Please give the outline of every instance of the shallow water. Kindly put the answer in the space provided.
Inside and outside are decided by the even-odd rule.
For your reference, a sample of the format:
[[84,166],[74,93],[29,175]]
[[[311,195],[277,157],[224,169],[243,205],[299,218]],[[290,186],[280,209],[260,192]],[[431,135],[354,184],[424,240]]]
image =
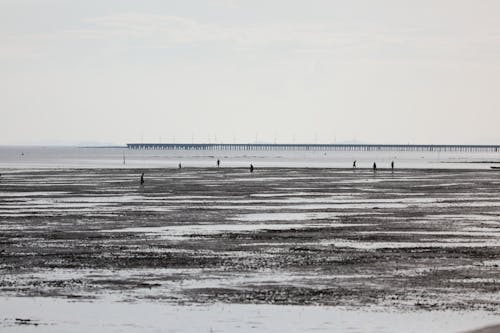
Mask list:
[[[105,232],[136,233],[142,233],[146,235],[155,235],[165,239],[172,238],[178,238],[183,236],[210,235],[231,232],[244,232],[264,230],[285,230],[297,228],[314,227],[318,228],[326,226],[319,224],[291,224],[287,223],[279,224],[267,223],[265,224],[213,224],[185,225],[180,226],[158,227],[148,227],[130,228],[107,230],[102,231]],[[336,224],[330,225],[327,226],[348,226],[346,225]]]
[[497,323],[498,318],[486,312],[469,313],[465,312],[441,311],[430,312],[424,311],[408,313],[404,312],[388,312],[375,308],[362,310],[328,307],[314,307],[294,306],[221,304],[189,306],[173,306],[155,302],[141,302],[123,303],[103,300],[75,302],[63,299],[31,298],[0,298],[2,332],[101,332],[253,332],[350,332],[354,333],[379,332],[458,332],[490,324]]
[[[46,147],[26,146],[0,146],[0,168],[30,168],[34,169],[55,168],[177,168],[179,162],[185,167],[214,167],[218,158],[222,161],[221,167],[248,167],[251,162],[257,167],[288,167],[351,168],[353,160],[357,160],[358,168],[371,168],[373,162],[377,162],[379,169],[389,169],[391,161],[395,161],[396,168],[438,168],[443,169],[456,168],[489,169],[490,163],[468,163],[486,161],[500,162],[499,153],[399,152],[354,152],[328,151],[324,152],[300,151],[293,152],[287,151],[179,151],[157,150],[130,150],[126,148],[86,148],[50,146]],[[126,164],[122,164],[124,154],[126,158]]]

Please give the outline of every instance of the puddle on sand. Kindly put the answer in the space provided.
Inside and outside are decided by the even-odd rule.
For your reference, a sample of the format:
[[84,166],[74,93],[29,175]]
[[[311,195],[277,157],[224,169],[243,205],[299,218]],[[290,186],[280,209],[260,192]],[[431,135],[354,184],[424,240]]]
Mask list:
[[467,247],[471,248],[476,247],[500,247],[500,239],[496,239],[470,242],[437,242],[433,240],[429,242],[372,242],[354,241],[339,239],[341,240],[337,240],[325,240],[314,243],[307,243],[304,245],[317,245],[341,247],[358,249],[369,250],[373,250],[387,248],[399,249],[408,248],[450,248]]
[[69,192],[55,191],[47,191],[39,192],[34,191],[32,192],[6,192],[0,193],[0,197],[23,197],[44,196],[51,196],[58,195],[56,196],[62,195],[69,194]]
[[28,319],[39,324],[35,327],[36,332],[86,332],[91,331],[95,333],[115,331],[126,332],[158,332],[162,331],[191,333],[198,332],[303,332],[307,331],[324,332],[441,332],[457,332],[498,323],[498,318],[492,314],[480,311],[458,312],[447,311],[397,312],[385,312],[378,308],[366,308],[362,309],[331,307],[297,306],[230,304],[221,304],[176,306],[159,302],[138,301],[134,302],[117,302],[110,298],[92,301],[81,301],[77,302],[64,299],[48,298],[35,298],[5,297],[0,299],[0,330],[8,332],[22,332],[33,328],[15,323],[16,318]]
[[500,216],[495,214],[494,216],[491,213],[487,214],[448,214],[430,215],[426,215],[425,220],[446,220],[467,221],[491,222],[500,223]]
[[[318,219],[338,219],[339,217],[352,215],[356,216],[361,215],[365,215],[368,213],[360,213],[338,212],[300,212],[288,213],[282,212],[284,213],[261,213],[241,214],[229,219],[231,220],[242,221],[256,222],[273,221],[304,221]],[[335,225],[346,226],[372,225],[370,224],[337,224]],[[328,226],[336,226],[332,224],[328,224]]]
[[289,191],[291,192],[280,192],[260,193],[252,194],[249,196],[254,197],[262,198],[273,197],[293,197],[312,196],[322,196],[326,195],[331,196],[346,196],[343,194],[334,193],[318,192],[293,192]]
[[[232,205],[210,206],[204,208],[227,210],[235,209],[256,210],[315,210],[338,209],[389,209],[408,208],[408,205],[399,203],[389,204],[384,203],[380,204],[373,203],[373,204],[362,203],[348,204],[306,204],[284,205],[285,204],[277,205],[265,205],[258,203],[260,204],[248,205],[237,205],[239,206]],[[197,208],[201,208],[203,206],[192,206]]]
[[469,237],[477,239],[479,237],[496,237],[500,238],[500,229],[490,228],[475,228],[469,231],[467,227],[462,231],[416,231],[418,230],[410,231],[360,231],[357,233],[364,234],[370,234],[393,235],[418,235],[441,236],[460,236]]
[[264,230],[281,230],[316,227],[319,228],[327,226],[331,226],[331,224],[291,224],[287,223],[279,224],[266,224],[262,223],[260,224],[207,224],[185,225],[179,225],[160,227],[146,227],[128,228],[108,230],[104,230],[101,232],[122,233],[144,233],[145,235],[158,236],[165,239],[182,237],[188,235],[211,235],[229,232],[248,232]]

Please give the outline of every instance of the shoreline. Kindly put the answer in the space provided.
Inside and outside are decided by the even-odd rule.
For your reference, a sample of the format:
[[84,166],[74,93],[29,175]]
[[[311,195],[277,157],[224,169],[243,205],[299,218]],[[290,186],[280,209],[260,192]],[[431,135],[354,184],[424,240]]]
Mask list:
[[[373,168],[368,166],[355,168],[349,167],[326,166],[322,165],[308,166],[298,165],[300,166],[293,166],[267,165],[261,166],[257,163],[238,163],[241,165],[233,166],[235,165],[219,167],[206,165],[196,165],[192,166],[183,164],[181,169],[178,168],[178,162],[171,161],[167,164],[160,166],[152,166],[148,165],[144,166],[139,165],[133,166],[128,165],[124,166],[111,165],[109,166],[87,166],[83,165],[67,166],[50,166],[46,165],[40,166],[4,166],[0,165],[0,170],[5,171],[14,171],[25,172],[37,170],[51,171],[78,170],[134,170],[141,169],[153,171],[169,170],[170,171],[175,170],[179,172],[196,170],[200,171],[229,170],[248,170],[250,164],[254,164],[255,171],[262,170],[275,170],[279,169],[288,170],[327,170],[347,172],[352,171],[353,173],[360,172],[373,172]],[[488,167],[482,168],[458,168],[444,167],[440,168],[428,167],[398,167],[393,170],[389,167],[377,167],[375,173],[379,172],[384,173],[396,173],[418,171],[425,171],[430,172],[434,171],[447,172],[482,172],[486,171],[493,172],[498,172],[498,169],[492,169]],[[472,163],[475,164],[483,164],[481,163]]]

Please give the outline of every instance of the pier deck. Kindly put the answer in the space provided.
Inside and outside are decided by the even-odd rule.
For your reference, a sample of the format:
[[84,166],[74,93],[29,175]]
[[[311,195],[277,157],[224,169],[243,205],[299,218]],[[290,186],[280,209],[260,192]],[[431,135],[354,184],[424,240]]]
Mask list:
[[409,152],[414,151],[437,152],[500,152],[500,145],[433,145],[387,144],[268,144],[258,143],[238,144],[216,143],[128,143],[127,148],[131,149],[154,150],[204,150],[259,151],[396,151]]

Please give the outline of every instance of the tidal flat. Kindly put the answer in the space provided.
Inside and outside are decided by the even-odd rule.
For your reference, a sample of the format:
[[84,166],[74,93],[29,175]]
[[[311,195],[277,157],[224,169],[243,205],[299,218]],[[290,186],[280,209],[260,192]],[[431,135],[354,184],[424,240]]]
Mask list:
[[[146,304],[176,309],[212,306],[233,309],[260,306],[264,312],[274,305],[298,309],[340,309],[366,315],[370,311],[381,313],[415,314],[415,323],[423,316],[448,314],[469,320],[458,327],[441,323],[441,331],[456,331],[497,322],[500,309],[500,172],[494,170],[410,169],[392,170],[305,168],[257,168],[252,174],[245,168],[171,168],[167,169],[3,169],[0,181],[0,288],[1,308],[27,299],[87,304],[99,304],[106,300],[114,304]],[[0,315],[0,328],[18,330],[35,327],[28,322],[16,321],[16,312],[3,311],[6,315]],[[45,322],[52,332],[63,322],[38,315],[31,316],[39,331]],[[140,172],[145,172],[143,185],[139,184]],[[371,331],[364,323],[358,331]],[[303,330],[315,328],[295,325]],[[257,319],[252,325],[260,327]]]

